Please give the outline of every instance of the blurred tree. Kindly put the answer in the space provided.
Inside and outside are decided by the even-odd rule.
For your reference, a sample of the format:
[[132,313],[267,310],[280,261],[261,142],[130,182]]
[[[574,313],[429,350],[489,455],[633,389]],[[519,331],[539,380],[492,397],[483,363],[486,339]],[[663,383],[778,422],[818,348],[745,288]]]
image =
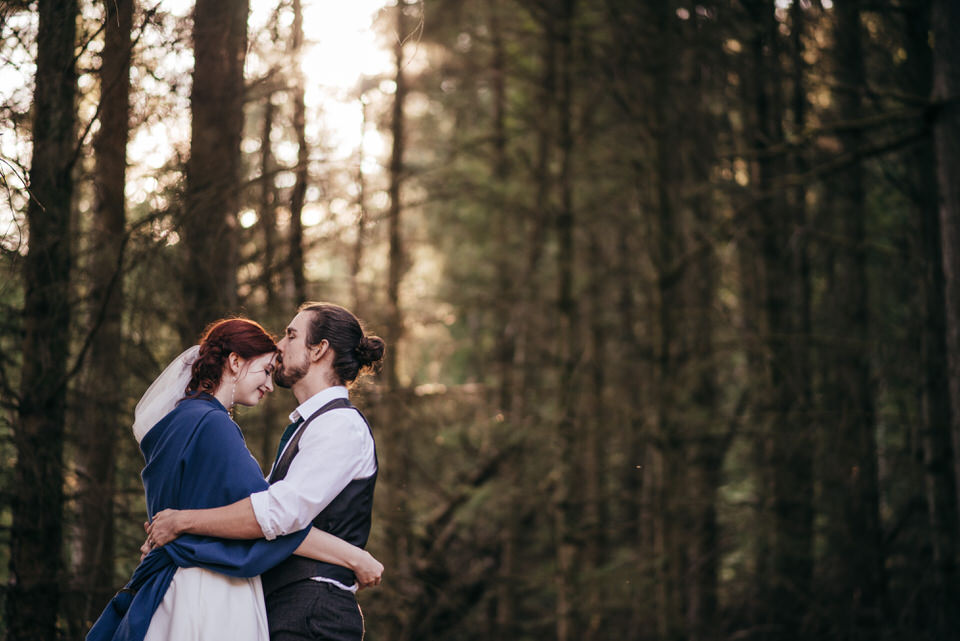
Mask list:
[[[387,396],[385,405],[381,409],[381,423],[387,426],[383,441],[386,453],[384,471],[390,510],[386,523],[390,546],[386,558],[402,577],[412,577],[413,569],[409,491],[410,447],[401,428],[407,404],[399,375],[403,354],[401,343],[404,339],[404,321],[400,295],[407,259],[402,232],[404,184],[407,170],[404,156],[407,143],[405,105],[408,92],[406,67],[408,63],[406,47],[408,41],[410,21],[405,14],[414,6],[405,0],[398,0],[388,19],[392,20],[391,36],[394,91],[390,106],[389,129],[391,140],[387,191],[389,202],[386,214],[387,256],[385,299],[384,338],[391,352],[385,359],[382,374]],[[415,631],[422,622],[404,613],[397,613],[390,626],[391,634],[404,638],[416,638]]]
[[581,423],[578,416],[580,395],[577,372],[582,355],[580,328],[581,321],[575,295],[574,273],[577,265],[578,249],[575,243],[576,216],[574,198],[575,183],[574,166],[575,142],[574,138],[575,76],[574,38],[577,0],[564,0],[557,15],[551,18],[545,30],[547,38],[556,38],[558,91],[557,96],[557,149],[559,168],[556,186],[558,193],[554,224],[557,236],[555,347],[559,400],[557,430],[560,441],[559,474],[555,477],[551,507],[554,524],[554,538],[556,549],[556,636],[559,641],[568,641],[582,635],[578,625],[581,612],[576,598],[581,546],[577,545],[579,539],[575,521],[580,512],[580,479],[576,449]]
[[191,147],[186,169],[186,186],[182,231],[186,267],[181,279],[186,313],[181,318],[179,332],[183,343],[188,344],[197,338],[207,324],[231,312],[236,312],[238,255],[237,222],[240,198],[240,145],[244,119],[244,82],[243,73],[247,44],[248,0],[198,0],[194,9],[193,32],[194,58],[193,83],[191,93]]
[[95,201],[91,224],[95,247],[90,253],[90,285],[92,337],[79,387],[84,402],[77,410],[78,448],[76,453],[79,550],[73,571],[76,578],[75,591],[82,599],[78,612],[81,621],[92,622],[110,597],[114,583],[115,529],[113,518],[115,494],[116,446],[122,416],[125,371],[118,364],[118,354],[122,354],[123,272],[126,214],[125,195],[129,114],[129,82],[132,45],[131,35],[134,7],[133,0],[104,2],[104,44],[101,56],[99,117],[100,126],[93,145],[96,164],[94,179]]
[[403,0],[397,4],[394,12],[395,18],[393,51],[394,75],[394,92],[389,126],[392,140],[389,170],[389,210],[387,215],[389,243],[387,289],[387,317],[386,336],[395,356],[384,363],[384,377],[388,389],[392,391],[399,389],[398,364],[399,343],[403,332],[403,321],[400,304],[400,284],[403,277],[405,256],[401,233],[402,191],[405,174],[404,157],[405,141],[405,128],[404,105],[408,90],[405,69],[407,62],[404,49],[407,41],[408,20],[404,17],[408,4]]
[[[778,639],[803,638],[803,611],[792,601],[812,595],[813,513],[812,455],[810,430],[802,423],[800,411],[808,383],[800,351],[801,306],[803,286],[797,271],[799,245],[795,240],[798,202],[789,203],[787,192],[774,186],[788,174],[787,154],[783,153],[785,112],[783,46],[775,3],[762,0],[749,5],[753,24],[752,49],[754,70],[755,146],[756,154],[756,210],[762,280],[765,376],[763,395],[771,417],[762,440],[765,478],[770,485],[763,492],[769,528],[763,527],[761,536],[770,536],[763,546],[769,548],[771,577],[758,577],[758,586],[768,581],[772,593],[760,616]],[[794,12],[794,29],[799,29],[799,9]],[[802,108],[796,108],[795,118],[802,117]],[[791,74],[802,74],[802,70],[790,69]],[[793,64],[802,64],[794,57]]]
[[958,156],[958,141],[960,137],[960,50],[955,38],[951,35],[960,23],[960,8],[956,3],[943,0],[934,0],[932,4],[933,60],[932,96],[935,110],[933,133],[937,167],[936,171],[939,190],[939,214],[942,236],[946,315],[948,376],[951,402],[951,438],[958,498],[960,498],[960,408],[957,403],[960,398],[960,255],[960,188],[954,179],[960,160]]
[[650,490],[653,497],[651,520],[655,558],[656,630],[662,639],[681,634],[683,622],[682,588],[683,546],[677,530],[682,518],[683,501],[672,498],[685,492],[680,475],[684,432],[678,412],[682,386],[683,336],[680,324],[684,313],[683,282],[685,251],[683,217],[677,202],[677,185],[680,175],[679,146],[681,142],[678,113],[672,104],[680,98],[676,89],[678,67],[672,53],[680,41],[675,11],[670,0],[659,0],[650,6],[654,34],[648,42],[652,97],[651,114],[654,142],[650,161],[655,177],[650,225],[654,231],[651,238],[650,258],[654,266],[657,290],[656,307],[657,320],[656,327],[655,425],[652,437],[652,473]]
[[296,180],[291,196],[290,212],[289,265],[293,282],[293,298],[296,306],[307,300],[304,260],[304,244],[302,215],[308,184],[310,151],[306,137],[305,81],[301,67],[304,36],[303,31],[303,13],[300,0],[293,0],[294,21],[290,47],[292,58],[295,62],[292,74],[292,88],[294,108],[293,125],[298,147],[297,162],[295,172]]
[[[313,292],[349,298],[389,344],[387,372],[356,390],[357,402],[374,414],[383,469],[371,549],[388,563],[388,583],[361,596],[371,639],[597,638],[671,639],[942,638],[950,635],[956,579],[957,478],[949,391],[952,245],[949,190],[936,182],[950,167],[956,53],[943,33],[953,8],[926,0],[898,4],[753,0],[740,3],[516,0],[401,2],[382,9],[375,26],[394,55],[386,70],[357,82],[364,141],[350,154],[326,138],[336,116],[306,90],[314,14],[301,2],[242,3],[203,0],[192,19],[174,9],[144,10],[132,64],[126,244],[122,265],[106,235],[87,244],[101,250],[74,273],[73,353],[90,358],[69,390],[77,417],[94,416],[95,368],[120,306],[124,329],[115,345],[121,417],[163,364],[214,315],[241,310],[279,330],[295,302]],[[120,573],[133,569],[142,532],[141,458],[130,438],[120,438],[115,450],[114,543]],[[5,389],[19,384],[22,295],[23,246],[9,233],[2,238],[3,307],[1,372]],[[91,162],[79,167],[74,205],[82,229],[98,234],[95,182],[117,186],[99,153],[124,130],[119,124],[96,134]],[[290,402],[281,394],[238,418],[253,449],[268,457]],[[19,153],[31,86],[0,90],[4,156]],[[24,68],[32,55],[35,26],[4,6],[0,54]],[[20,465],[0,430],[0,455],[8,458],[0,500],[0,543],[23,536],[4,507],[35,490],[15,484]],[[89,481],[95,429],[110,417],[84,420],[63,457]],[[184,81],[195,24],[194,149],[182,194],[188,100]],[[90,123],[98,88],[82,76],[75,110]],[[105,28],[82,35],[81,69],[111,37]],[[250,21],[246,88],[234,62],[243,58],[233,25]],[[158,130],[173,141],[164,161],[143,158]],[[191,275],[219,302],[191,320],[200,291]],[[18,400],[9,396],[1,420],[19,426]],[[15,192],[0,226],[23,219]],[[73,636],[72,613],[60,599],[61,632]],[[112,102],[102,80],[99,119],[107,123]],[[207,207],[199,189],[217,183],[217,208]],[[92,495],[66,475],[68,497]],[[47,546],[80,551],[81,541],[47,541]],[[67,501],[66,522],[88,520]],[[88,3],[81,26],[100,19]],[[114,589],[91,577],[90,591]],[[214,57],[220,73],[204,83]],[[104,48],[102,74],[115,60]]]
[[[508,108],[506,54],[503,17],[505,3],[501,0],[487,0],[487,7],[491,47],[489,63],[490,82],[494,91],[492,122],[491,189],[493,193],[492,214],[494,221],[490,228],[496,240],[517,248],[517,225],[516,214],[508,200],[510,165],[508,132],[507,127]],[[497,255],[497,313],[504,321],[504,327],[496,346],[496,363],[498,379],[497,408],[507,425],[518,425],[518,418],[514,407],[519,379],[515,372],[517,355],[517,310],[515,253],[503,251]],[[511,519],[505,523],[500,539],[500,559],[497,585],[495,623],[494,633],[501,638],[515,636],[515,575],[518,531],[516,522]],[[511,512],[518,508],[512,495],[505,498]]]
[[718,61],[714,52],[721,47],[722,29],[707,17],[698,14],[685,26],[683,36],[690,50],[682,71],[689,76],[685,84],[691,96],[687,105],[694,143],[683,144],[683,181],[685,197],[681,201],[687,216],[688,269],[682,285],[687,293],[685,332],[690,364],[687,376],[689,407],[685,414],[692,433],[684,465],[689,474],[687,479],[691,527],[686,550],[688,569],[685,579],[685,632],[692,641],[718,638],[718,625],[721,542],[717,516],[718,490],[722,482],[722,466],[731,439],[728,422],[716,420],[724,413],[720,403],[716,338],[718,322],[716,316],[720,263],[715,247],[717,223],[708,190],[711,168],[716,162],[716,142],[711,134],[719,127],[711,102],[719,88],[716,82]]
[[263,236],[262,269],[266,303],[269,309],[276,309],[279,303],[279,289],[273,278],[277,268],[277,255],[278,247],[276,214],[277,194],[275,183],[276,164],[272,151],[273,146],[272,139],[277,111],[273,101],[273,93],[269,91],[263,100],[263,120],[260,138],[260,163],[258,217]]
[[6,600],[8,638],[55,641],[64,566],[61,551],[63,527],[64,431],[71,317],[70,301],[72,172],[77,158],[76,115],[76,68],[75,51],[78,8],[75,0],[40,0],[37,6],[39,22],[33,107],[32,151],[27,212],[30,245],[24,260],[23,360],[20,393],[13,433],[17,457],[14,476],[10,566],[11,583]]
[[[944,277],[940,222],[937,199],[938,192],[932,131],[928,131],[925,137],[916,148],[906,153],[911,200],[921,231],[921,249],[924,265],[922,301],[924,318],[921,333],[923,379],[921,408],[925,490],[929,522],[931,555],[936,568],[934,586],[929,600],[933,615],[931,631],[941,636],[948,636],[957,625],[953,606],[957,595],[956,545],[955,541],[958,523],[953,447],[950,436],[949,378],[947,372],[946,319]],[[910,7],[905,17],[904,39],[908,69],[905,75],[905,89],[914,100],[922,101],[932,93],[932,53],[929,43],[931,2],[920,2]]]
[[825,454],[822,483],[837,490],[824,498],[824,508],[827,521],[827,546],[825,576],[832,598],[832,614],[827,624],[834,634],[853,639],[875,639],[884,611],[883,539],[880,525],[875,403],[870,364],[871,325],[868,305],[870,289],[867,274],[866,200],[865,171],[860,159],[865,147],[863,94],[867,82],[860,7],[858,2],[841,2],[836,5],[835,30],[833,34],[836,116],[844,124],[836,136],[845,166],[831,177],[833,231],[839,240],[828,277],[829,315],[833,345],[826,361],[824,400],[830,421],[823,431]]

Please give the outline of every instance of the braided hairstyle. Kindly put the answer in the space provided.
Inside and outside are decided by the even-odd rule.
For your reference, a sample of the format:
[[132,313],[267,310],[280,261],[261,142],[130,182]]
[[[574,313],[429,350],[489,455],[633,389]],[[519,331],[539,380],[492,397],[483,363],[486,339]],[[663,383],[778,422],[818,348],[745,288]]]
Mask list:
[[385,343],[380,337],[373,335],[365,335],[357,317],[345,308],[331,303],[315,302],[306,302],[297,311],[312,311],[306,342],[308,346],[318,345],[322,340],[327,340],[334,353],[333,369],[342,384],[353,382],[362,372],[375,370],[382,361],[385,350]]
[[201,339],[199,353],[192,366],[190,381],[185,391],[186,396],[191,398],[203,393],[214,394],[221,382],[223,372],[230,354],[235,353],[242,358],[247,359],[276,351],[276,345],[273,339],[260,324],[246,318],[230,318],[216,321],[207,327]]

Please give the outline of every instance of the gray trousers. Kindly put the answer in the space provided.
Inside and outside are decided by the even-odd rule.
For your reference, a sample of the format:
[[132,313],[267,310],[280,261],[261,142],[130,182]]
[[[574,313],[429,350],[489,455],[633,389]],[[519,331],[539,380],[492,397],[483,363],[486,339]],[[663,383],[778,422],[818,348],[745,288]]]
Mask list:
[[363,618],[354,594],[330,584],[307,579],[282,587],[266,597],[266,605],[271,641],[362,641],[364,634]]

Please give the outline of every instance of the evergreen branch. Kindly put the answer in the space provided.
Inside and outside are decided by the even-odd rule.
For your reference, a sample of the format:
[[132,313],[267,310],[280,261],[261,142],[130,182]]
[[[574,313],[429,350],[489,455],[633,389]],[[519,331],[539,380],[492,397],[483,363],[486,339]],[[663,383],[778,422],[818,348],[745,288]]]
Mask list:
[[[799,173],[787,174],[773,180],[770,188],[762,191],[753,191],[751,197],[743,204],[735,210],[733,215],[723,224],[727,229],[726,238],[733,238],[735,229],[743,223],[746,213],[752,210],[765,201],[775,197],[790,189],[809,186],[834,173],[844,170],[864,161],[902,150],[920,142],[930,134],[924,129],[919,131],[915,131],[888,142],[862,147],[856,151],[837,155],[829,161]],[[749,191],[745,188],[736,185],[735,190],[740,192]]]
[[121,240],[117,258],[116,265],[94,318],[94,322],[84,339],[82,346],[74,361],[73,365],[69,368],[64,378],[60,381],[59,386],[64,386],[78,374],[95,337],[104,323],[111,298],[124,272],[123,266],[126,248],[132,235],[164,214],[158,213],[151,216],[146,217],[128,229]]
[[[87,139],[94,123],[98,120],[103,103],[102,96],[121,82],[129,82],[129,79],[121,75],[109,80],[106,88],[101,88],[101,99],[98,103],[93,115],[83,128],[82,132],[77,141],[69,167],[75,166],[84,147],[87,143]],[[125,54],[132,60],[132,52],[139,42],[145,31],[145,26],[159,10],[162,0],[160,0],[156,5],[146,11],[137,32],[137,36],[131,40]]]
[[863,132],[902,122],[911,122],[922,123],[928,112],[929,106],[923,109],[911,108],[869,116],[855,120],[837,121],[817,127],[808,128],[776,143],[753,149],[722,153],[717,156],[721,160],[739,159],[752,160],[769,159],[785,155],[800,149],[805,149],[818,138],[842,133]]

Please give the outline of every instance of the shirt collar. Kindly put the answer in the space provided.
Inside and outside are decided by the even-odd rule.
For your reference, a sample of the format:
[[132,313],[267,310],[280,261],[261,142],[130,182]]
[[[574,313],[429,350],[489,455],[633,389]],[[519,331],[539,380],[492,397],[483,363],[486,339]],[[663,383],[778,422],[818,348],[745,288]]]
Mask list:
[[312,396],[301,404],[289,415],[291,422],[295,422],[301,419],[305,420],[322,407],[331,401],[337,398],[349,398],[346,386],[332,386],[321,391]]

